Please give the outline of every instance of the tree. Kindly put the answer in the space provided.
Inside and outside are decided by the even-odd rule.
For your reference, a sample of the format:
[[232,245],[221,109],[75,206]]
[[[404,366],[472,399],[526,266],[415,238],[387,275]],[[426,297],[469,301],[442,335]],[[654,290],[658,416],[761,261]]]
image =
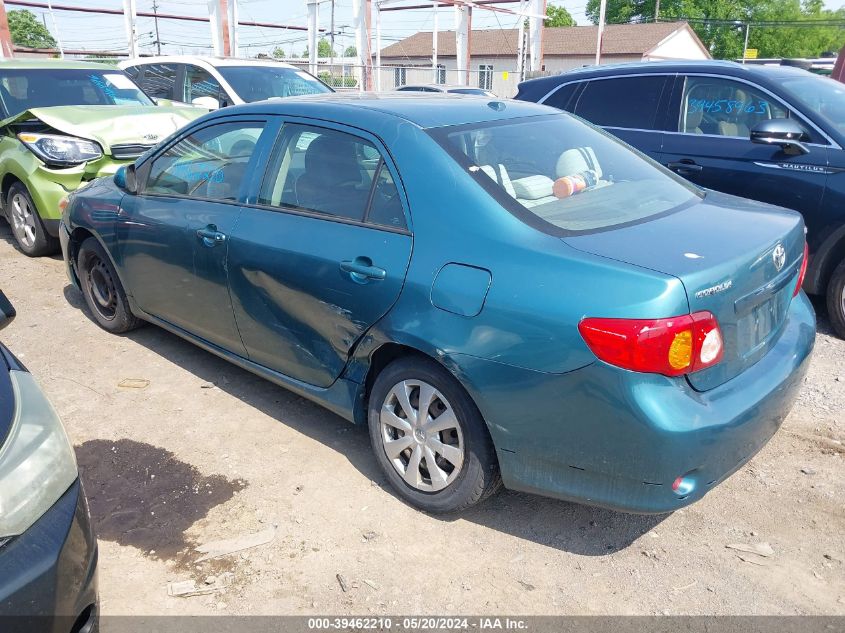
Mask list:
[[[815,57],[827,50],[840,48],[843,30],[838,27],[810,26],[793,27],[785,26],[755,26],[755,22],[780,20],[799,21],[826,19],[845,20],[845,8],[834,11],[823,9],[823,0],[737,0],[660,0],[660,20],[678,19],[713,20],[736,22],[736,24],[722,24],[691,22],[692,27],[714,58],[733,59],[742,57],[746,21],[750,23],[749,48],[757,48],[759,57]],[[608,24],[632,22],[649,22],[655,20],[655,0],[607,0],[606,19]],[[598,23],[600,0],[588,0],[585,13],[593,23]]]
[[53,48],[58,44],[45,27],[36,17],[33,13],[27,10],[11,10],[7,12],[7,18],[12,41],[15,45],[34,48]]
[[546,27],[565,27],[576,26],[576,22],[568,11],[564,6],[557,6],[549,4],[546,9],[546,14],[548,18],[544,23]]
[[344,53],[344,57],[356,57],[357,55],[357,48],[354,46],[349,46],[345,49]]
[[284,50],[280,47],[276,47],[272,52],[272,56],[277,59],[281,59],[286,57]]
[[[324,38],[321,38],[318,43],[317,57],[322,58],[326,58],[336,56],[336,54],[333,50],[329,41]],[[307,47],[303,53],[303,57],[309,57],[309,50]]]

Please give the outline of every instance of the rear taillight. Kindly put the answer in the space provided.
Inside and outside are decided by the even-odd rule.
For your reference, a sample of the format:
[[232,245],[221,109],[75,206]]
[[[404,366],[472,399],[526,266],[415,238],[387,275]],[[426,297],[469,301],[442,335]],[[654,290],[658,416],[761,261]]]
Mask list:
[[801,289],[806,275],[808,264],[808,245],[805,241],[803,256],[797,282],[793,293],[793,297],[798,295]]
[[579,331],[592,352],[603,361],[629,370],[675,376],[691,373],[717,364],[723,357],[723,340],[717,320],[710,312],[702,311],[697,313],[659,319],[584,318],[579,325]]

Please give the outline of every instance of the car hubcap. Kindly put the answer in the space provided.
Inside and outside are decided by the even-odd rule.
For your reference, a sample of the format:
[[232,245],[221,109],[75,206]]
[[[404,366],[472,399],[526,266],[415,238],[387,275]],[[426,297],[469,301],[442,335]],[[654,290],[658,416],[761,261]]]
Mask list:
[[463,463],[464,449],[462,433],[456,415],[446,398],[432,386],[422,381],[406,380],[396,384],[389,392],[380,410],[380,435],[385,453],[393,466],[406,483],[415,489],[427,492],[434,492],[444,489],[453,482],[460,472]]
[[25,196],[18,193],[13,196],[11,201],[12,213],[12,227],[16,236],[24,246],[30,247],[35,243],[36,235],[36,218],[34,213]]
[[95,307],[102,317],[109,320],[114,318],[117,304],[117,299],[115,287],[110,273],[106,265],[101,259],[93,257],[87,276],[88,287]]

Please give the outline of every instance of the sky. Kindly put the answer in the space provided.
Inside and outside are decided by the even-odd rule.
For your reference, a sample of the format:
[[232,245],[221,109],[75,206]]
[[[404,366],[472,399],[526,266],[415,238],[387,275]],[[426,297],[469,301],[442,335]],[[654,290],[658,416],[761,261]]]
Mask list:
[[[127,49],[123,16],[100,16],[93,14],[56,11],[52,19],[46,11],[31,9],[56,37],[57,32],[65,49],[105,50],[118,51]],[[158,19],[162,54],[206,54],[211,52],[209,24]],[[260,53],[269,53],[280,46],[288,57],[301,55],[306,45],[306,32],[256,27],[240,27],[239,34],[242,56],[254,56]],[[305,0],[239,0],[240,20],[305,26],[307,14]],[[382,46],[420,31],[431,31],[433,24],[433,9],[382,12]],[[138,11],[152,11],[155,1],[160,12],[175,14],[204,16],[208,13],[206,0],[137,0]],[[335,0],[335,31],[343,33],[336,36],[335,49],[340,53],[348,46],[355,44],[352,27],[352,0]],[[517,17],[496,12],[475,10],[473,14],[473,28],[506,29],[514,28],[519,21]],[[138,18],[138,30],[142,52],[155,52],[155,21],[151,18]],[[566,6],[578,24],[585,25],[590,23],[584,14],[587,0],[550,0],[551,4]],[[121,0],[74,0],[73,4],[91,7],[122,8]],[[444,8],[438,10],[439,29],[444,30],[454,29],[454,10]],[[320,6],[320,27],[329,31],[331,17],[331,0],[325,0]],[[845,5],[845,0],[827,0],[826,7],[835,9]],[[19,8],[7,1],[7,11]],[[422,4],[417,0],[408,0],[405,4]],[[504,8],[518,5],[500,5]]]

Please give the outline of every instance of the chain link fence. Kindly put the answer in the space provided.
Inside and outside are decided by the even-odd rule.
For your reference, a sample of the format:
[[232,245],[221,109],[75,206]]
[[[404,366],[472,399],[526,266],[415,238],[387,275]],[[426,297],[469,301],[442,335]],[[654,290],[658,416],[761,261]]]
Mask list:
[[[372,73],[369,88],[374,91],[392,91],[405,86],[426,86],[433,89],[435,85],[463,86],[483,89],[503,98],[510,98],[516,94],[519,79],[515,70],[493,69],[493,65],[478,64],[475,68],[468,70],[459,70],[454,68],[406,65],[391,65],[373,66],[369,69],[354,64],[342,63],[331,64],[319,62],[315,74],[324,82],[338,91],[353,90],[360,90],[367,87],[366,76],[367,71]],[[303,70],[310,71],[308,62],[287,61]]]

